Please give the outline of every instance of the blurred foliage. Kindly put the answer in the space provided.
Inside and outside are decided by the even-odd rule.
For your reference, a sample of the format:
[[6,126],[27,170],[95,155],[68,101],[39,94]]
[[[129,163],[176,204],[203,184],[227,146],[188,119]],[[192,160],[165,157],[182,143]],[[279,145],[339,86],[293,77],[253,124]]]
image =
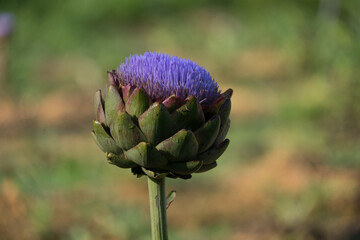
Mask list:
[[128,172],[106,165],[104,157],[91,140],[92,96],[96,89],[103,87],[106,70],[116,68],[127,56],[148,51],[160,51],[197,61],[213,74],[222,90],[230,86],[234,89],[230,145],[216,169],[187,181],[168,180],[169,189],[177,189],[177,197],[168,212],[171,239],[360,239],[360,147],[360,67],[360,2],[356,0],[252,1],[206,1],[144,1],[86,0],[74,1],[6,0],[0,2],[0,10],[15,13],[16,27],[13,35],[5,41],[0,41],[3,49],[8,48],[8,53],[0,52],[6,60],[5,82],[1,82],[0,160],[0,239],[149,239],[150,231],[147,192],[145,179],[136,179]]

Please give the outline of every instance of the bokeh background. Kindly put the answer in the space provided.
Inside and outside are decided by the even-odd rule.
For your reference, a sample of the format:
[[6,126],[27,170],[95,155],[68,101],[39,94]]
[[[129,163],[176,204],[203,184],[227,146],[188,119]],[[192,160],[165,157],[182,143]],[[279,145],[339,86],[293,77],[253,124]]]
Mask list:
[[90,136],[93,114],[93,92],[105,85],[106,71],[117,68],[126,56],[150,51],[158,51],[194,60],[211,72],[223,91],[230,87],[234,89],[229,148],[219,161],[219,166],[208,173],[195,175],[189,180],[168,180],[167,190],[177,190],[177,198],[168,210],[169,238],[197,240],[324,239],[355,240],[360,238],[360,0],[314,0],[292,1],[282,0],[170,1],[60,0],[49,1],[35,0],[1,0],[0,11],[13,13],[15,20],[14,30],[10,36],[1,36],[0,49],[0,236],[0,240],[54,239],[79,240],[102,239],[120,240],[133,239],[150,239],[150,224],[146,178],[137,179],[128,171],[109,165]]

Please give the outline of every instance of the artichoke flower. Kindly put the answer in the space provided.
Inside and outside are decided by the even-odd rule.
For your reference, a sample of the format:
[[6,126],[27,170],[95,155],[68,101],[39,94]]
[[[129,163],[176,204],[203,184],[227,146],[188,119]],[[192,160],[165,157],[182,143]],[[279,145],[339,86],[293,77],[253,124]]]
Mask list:
[[103,94],[99,89],[95,95],[95,111],[96,119],[93,123],[93,130],[92,135],[96,143],[105,154],[109,162],[121,168],[131,168],[132,172],[139,177],[145,174],[153,178],[169,177],[186,179],[191,178],[191,174],[205,172],[217,166],[217,160],[227,148],[229,141],[226,137],[230,124],[229,113],[230,115],[232,90],[230,89],[222,93],[218,89],[218,85],[206,70],[194,62],[177,57],[164,54],[147,52],[142,55],[132,55],[117,69],[107,73],[107,88]]

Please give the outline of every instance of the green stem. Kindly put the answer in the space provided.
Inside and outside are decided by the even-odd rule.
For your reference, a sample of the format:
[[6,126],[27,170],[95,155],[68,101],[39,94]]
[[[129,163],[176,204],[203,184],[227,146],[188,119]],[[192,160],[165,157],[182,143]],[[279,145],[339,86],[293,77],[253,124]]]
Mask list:
[[165,178],[157,179],[152,178],[148,176],[148,184],[150,203],[151,222],[152,234],[152,240],[168,240],[167,229],[166,207],[165,188]]

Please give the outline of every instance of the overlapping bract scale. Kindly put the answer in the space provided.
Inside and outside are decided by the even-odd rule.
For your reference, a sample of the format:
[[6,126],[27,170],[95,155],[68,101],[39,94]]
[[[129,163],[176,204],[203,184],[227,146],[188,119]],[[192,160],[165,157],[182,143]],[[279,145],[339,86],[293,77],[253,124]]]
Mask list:
[[210,105],[202,106],[192,94],[185,99],[173,95],[164,100],[159,101],[150,98],[148,94],[140,88],[134,88],[129,85],[123,86],[119,84],[118,75],[113,72],[108,72],[108,86],[105,97],[100,90],[95,93],[95,114],[94,129],[92,133],[94,140],[106,156],[110,163],[122,168],[131,168],[133,173],[139,176],[146,174],[152,177],[156,176],[179,177],[185,179],[190,178],[192,173],[205,172],[217,166],[216,161],[228,146],[229,140],[225,138],[230,125],[229,113],[230,115],[232,89],[226,91]]

